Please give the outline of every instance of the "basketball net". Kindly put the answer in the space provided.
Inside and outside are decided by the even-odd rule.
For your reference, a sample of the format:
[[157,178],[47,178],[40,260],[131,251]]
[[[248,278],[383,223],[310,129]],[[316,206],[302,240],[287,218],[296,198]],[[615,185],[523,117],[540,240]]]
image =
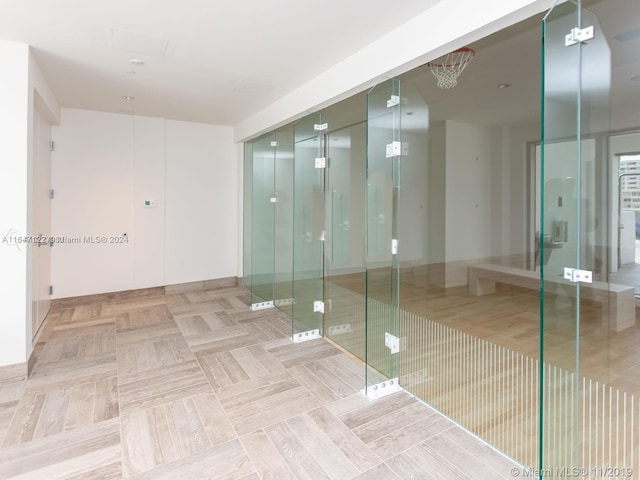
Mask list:
[[466,48],[461,48],[456,50],[427,63],[430,68],[432,73],[437,79],[437,86],[443,89],[449,89],[457,86],[457,79],[469,62],[475,55],[474,49]]

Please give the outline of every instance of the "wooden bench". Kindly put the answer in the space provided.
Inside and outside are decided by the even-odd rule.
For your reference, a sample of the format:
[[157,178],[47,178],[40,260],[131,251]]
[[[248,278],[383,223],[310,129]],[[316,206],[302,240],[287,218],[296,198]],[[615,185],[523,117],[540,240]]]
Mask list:
[[[607,326],[612,331],[618,332],[635,325],[635,291],[633,287],[610,283],[595,281],[591,284],[581,283],[580,294],[582,298],[592,300],[608,306],[608,310],[603,309],[602,318],[603,326]],[[524,288],[538,290],[540,286],[540,277],[539,272],[492,264],[482,264],[468,267],[468,291],[470,295],[479,296],[495,292],[495,286],[496,282]],[[575,284],[563,278],[550,278],[548,283],[564,290],[566,296],[575,297]]]

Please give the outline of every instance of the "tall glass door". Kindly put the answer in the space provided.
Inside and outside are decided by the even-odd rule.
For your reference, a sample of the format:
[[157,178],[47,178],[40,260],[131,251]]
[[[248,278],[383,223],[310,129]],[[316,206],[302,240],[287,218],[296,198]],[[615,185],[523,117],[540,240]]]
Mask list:
[[326,236],[325,225],[325,168],[326,162],[325,135],[327,128],[321,113],[316,113],[301,119],[295,126],[294,169],[293,278],[292,336],[294,341],[303,341],[323,336],[324,292],[324,266],[323,261]]
[[326,211],[325,278],[326,307],[325,316],[325,336],[364,361],[365,355],[365,226],[366,123],[363,121],[328,133],[326,141],[329,162],[327,166]]
[[276,142],[274,133],[269,133],[255,140],[252,147],[252,187],[251,226],[251,302],[255,309],[272,305],[274,297],[275,242],[274,231],[276,195],[275,186],[275,162]]
[[367,148],[366,223],[366,306],[367,310],[366,325],[366,395],[374,398],[397,388],[398,378],[400,342],[399,321],[399,297],[400,293],[399,272],[397,253],[398,245],[397,228],[400,172],[402,149],[402,140],[400,136],[400,121],[401,99],[400,84],[398,80],[391,79],[376,86],[367,94]]
[[274,286],[273,290],[274,306],[288,314],[292,314],[293,296],[293,207],[294,195],[293,188],[294,176],[293,127],[289,126],[277,130],[274,135],[275,150],[274,175],[274,196],[275,200],[274,207]]
[[601,213],[606,210],[606,179],[600,178],[606,170],[606,147],[597,133],[609,130],[609,101],[611,62],[608,44],[595,15],[581,7],[580,1],[568,1],[554,7],[543,20],[543,113],[540,184],[540,232],[539,240],[541,280],[541,367],[540,466],[543,479],[559,476],[558,472],[579,472],[583,478],[601,478],[598,468],[623,466],[611,464],[611,459],[623,459],[625,442],[615,437],[616,428],[611,422],[618,413],[618,405],[612,405],[606,385],[609,379],[608,360],[608,338],[620,313],[610,308],[614,298],[607,277],[606,219]]

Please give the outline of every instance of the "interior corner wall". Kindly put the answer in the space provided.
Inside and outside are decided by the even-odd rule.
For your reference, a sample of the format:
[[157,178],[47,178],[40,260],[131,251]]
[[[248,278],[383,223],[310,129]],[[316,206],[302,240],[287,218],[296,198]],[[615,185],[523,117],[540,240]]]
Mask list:
[[0,77],[0,128],[3,136],[0,145],[0,215],[0,275],[0,311],[2,311],[2,321],[0,325],[0,366],[25,362],[27,357],[27,338],[26,319],[29,312],[27,294],[27,246],[18,244],[17,237],[28,235],[28,131],[29,109],[29,51],[27,45],[0,40],[0,61],[3,67]]
[[52,161],[52,186],[55,192],[52,208],[52,235],[74,239],[76,243],[59,243],[52,250],[52,280],[55,298],[61,298],[143,288],[236,276],[238,251],[237,180],[237,149],[232,140],[232,128],[146,117],[63,108],[61,125],[52,129],[56,146]]

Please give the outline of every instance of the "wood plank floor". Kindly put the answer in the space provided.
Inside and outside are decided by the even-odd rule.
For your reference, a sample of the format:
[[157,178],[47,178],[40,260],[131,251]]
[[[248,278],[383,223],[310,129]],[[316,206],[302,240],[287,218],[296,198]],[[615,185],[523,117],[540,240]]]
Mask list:
[[249,311],[250,295],[241,287],[218,289],[69,307],[51,313],[35,352],[38,360],[30,379],[0,381],[0,479],[240,479],[446,479],[511,478],[515,464],[404,391],[371,402],[359,392],[364,384],[364,365],[323,339],[297,344],[290,341],[290,319],[277,310]]

